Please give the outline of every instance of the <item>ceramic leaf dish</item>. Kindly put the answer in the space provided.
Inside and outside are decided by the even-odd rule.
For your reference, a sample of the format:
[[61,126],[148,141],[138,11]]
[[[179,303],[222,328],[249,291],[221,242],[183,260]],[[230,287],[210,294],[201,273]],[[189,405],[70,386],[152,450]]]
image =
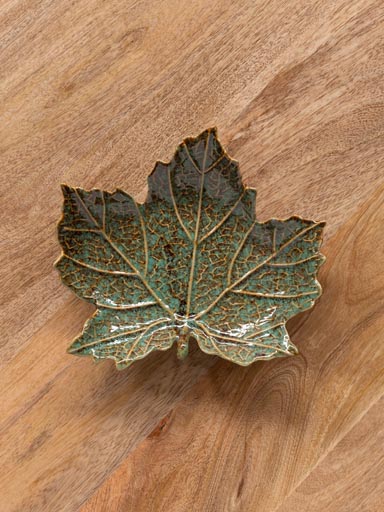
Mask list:
[[255,218],[256,191],[242,184],[237,162],[230,158],[220,144],[215,129],[208,129],[195,138],[187,138],[178,147],[170,163],[157,162],[148,179],[149,194],[144,204],[139,204],[125,191],[84,190],[63,185],[64,202],[63,215],[58,227],[59,239],[63,252],[56,264],[64,283],[83,299],[94,303],[97,309],[68,350],[71,354],[92,356],[96,360],[111,357],[120,370],[155,350],[166,350],[176,345],[179,358],[187,356],[190,341],[195,340],[202,351],[246,366],[255,361],[296,354],[297,350],[289,338],[285,324],[288,319],[312,306],[322,292],[315,275],[325,258],[319,252],[324,224],[293,216],[284,220],[273,219],[260,223]]

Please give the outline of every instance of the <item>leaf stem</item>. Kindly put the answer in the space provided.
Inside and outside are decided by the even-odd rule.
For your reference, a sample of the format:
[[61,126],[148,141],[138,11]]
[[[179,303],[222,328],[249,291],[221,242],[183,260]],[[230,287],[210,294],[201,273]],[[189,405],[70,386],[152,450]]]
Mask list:
[[186,358],[188,356],[189,350],[189,336],[190,336],[188,327],[184,327],[181,331],[179,336],[177,340],[177,355],[178,359],[182,360]]

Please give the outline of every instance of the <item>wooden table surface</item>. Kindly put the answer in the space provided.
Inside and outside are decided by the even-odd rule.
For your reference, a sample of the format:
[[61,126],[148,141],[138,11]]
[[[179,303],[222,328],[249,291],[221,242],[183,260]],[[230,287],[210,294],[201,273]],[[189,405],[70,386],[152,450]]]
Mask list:
[[[384,283],[383,268],[384,230],[384,13],[382,0],[263,1],[117,0],[3,0],[0,5],[0,86],[1,233],[0,512],[161,512],[382,512],[384,492]],[[55,227],[61,211],[61,182],[86,188],[123,188],[142,201],[146,193],[146,179],[157,159],[169,160],[178,142],[213,125],[232,156],[239,160],[245,182],[258,189],[258,219],[296,215],[327,221],[323,251],[328,258],[319,275],[325,293],[314,308],[289,323],[289,332],[302,353],[297,357],[264,362],[244,368],[194,350],[185,363],[177,360],[174,350],[150,356],[119,373],[110,360],[95,366],[91,359],[68,356],[66,349],[94,308],[65,289],[52,265],[60,252]]]

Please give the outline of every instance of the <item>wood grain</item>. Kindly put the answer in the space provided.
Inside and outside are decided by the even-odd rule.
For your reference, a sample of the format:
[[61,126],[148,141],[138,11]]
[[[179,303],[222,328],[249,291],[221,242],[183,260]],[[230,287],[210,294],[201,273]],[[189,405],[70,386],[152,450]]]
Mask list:
[[[384,17],[381,1],[368,0],[307,2],[270,0],[206,1],[140,1],[4,0],[0,6],[0,144],[2,221],[0,227],[1,303],[0,504],[1,512],[86,512],[132,510],[282,512],[314,510],[379,512],[382,493],[382,427],[384,299],[383,253],[384,113]],[[325,292],[316,308],[291,322],[290,331],[301,350],[300,357],[239,368],[194,350],[185,363],[177,361],[174,352],[155,354],[119,374],[109,362],[96,366],[90,361],[67,355],[65,349],[93,308],[77,299],[61,285],[52,265],[59,253],[55,227],[61,211],[60,183],[110,189],[121,187],[143,200],[146,192],[146,179],[156,159],[169,160],[177,142],[214,124],[232,156],[239,160],[246,183],[258,189],[258,218],[283,217],[293,214],[328,221],[324,251],[328,259],[320,276]]]
[[384,405],[384,401],[382,397],[377,403],[373,405],[361,420],[337,445],[322,461],[315,470],[311,473],[282,505],[277,512],[304,511],[311,511],[337,510],[341,512],[348,512],[352,510],[368,512],[382,508],[384,489],[384,434],[382,426]]

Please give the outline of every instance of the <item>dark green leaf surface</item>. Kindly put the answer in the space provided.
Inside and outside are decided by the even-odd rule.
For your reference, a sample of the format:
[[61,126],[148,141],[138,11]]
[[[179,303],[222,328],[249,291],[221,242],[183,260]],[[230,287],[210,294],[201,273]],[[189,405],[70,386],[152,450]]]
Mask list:
[[228,156],[218,141],[215,129],[208,129],[195,138],[188,138],[179,146],[170,164],[158,162],[148,180],[149,190],[146,202],[138,205],[125,191],[117,190],[112,193],[96,190],[89,191],[63,186],[64,200],[63,217],[59,224],[59,239],[64,252],[56,264],[66,285],[82,298],[95,304],[98,310],[86,323],[84,330],[68,350],[73,354],[115,359],[118,368],[123,368],[154,350],[166,350],[176,342],[180,358],[187,354],[189,340],[195,339],[203,351],[220,356],[242,365],[248,365],[256,360],[295,354],[297,350],[290,340],[284,324],[290,317],[311,307],[321,292],[316,273],[324,258],[319,252],[324,224],[295,217],[258,223],[255,218],[255,191],[242,185],[237,163]]

